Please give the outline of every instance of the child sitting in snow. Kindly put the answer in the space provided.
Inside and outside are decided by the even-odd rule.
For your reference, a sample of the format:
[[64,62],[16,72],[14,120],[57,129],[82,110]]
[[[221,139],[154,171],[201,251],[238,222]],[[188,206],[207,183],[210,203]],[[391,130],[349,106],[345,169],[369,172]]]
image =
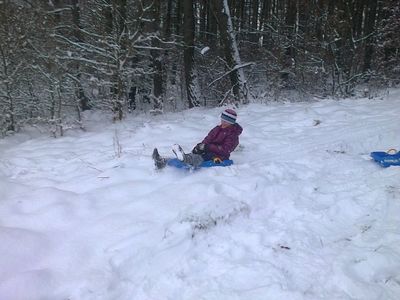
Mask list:
[[[174,145],[173,151],[177,158],[185,163],[196,167],[200,165],[203,161],[212,160],[215,162],[220,162],[229,159],[230,153],[236,148],[239,143],[239,136],[242,132],[242,127],[236,122],[237,114],[233,109],[227,109],[221,113],[221,124],[212,129],[204,139],[193,148],[192,153],[186,154],[179,145]],[[165,167],[169,159],[161,157],[158,152],[157,148],[155,148],[152,155],[156,168],[160,169]]]

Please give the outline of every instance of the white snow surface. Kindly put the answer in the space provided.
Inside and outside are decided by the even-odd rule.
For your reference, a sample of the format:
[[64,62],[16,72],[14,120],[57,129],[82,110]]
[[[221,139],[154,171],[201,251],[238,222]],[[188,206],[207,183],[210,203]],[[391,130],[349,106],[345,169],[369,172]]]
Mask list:
[[239,122],[244,129],[238,149],[231,156],[235,164],[229,167],[207,168],[192,172],[171,168],[155,171],[151,157],[152,149],[157,146],[161,154],[170,155],[172,144],[179,143],[188,151],[218,123],[221,109],[197,109],[155,116],[130,116],[120,124],[107,124],[102,117],[93,113],[86,114],[87,132],[67,132],[67,137],[57,138],[19,134],[0,141],[0,300],[75,300],[110,299],[133,300],[202,299],[206,300],[237,299],[400,299],[400,167],[382,168],[367,158],[370,152],[400,147],[400,90],[395,90],[383,99],[329,100],[304,103],[287,103],[251,104],[237,109]]

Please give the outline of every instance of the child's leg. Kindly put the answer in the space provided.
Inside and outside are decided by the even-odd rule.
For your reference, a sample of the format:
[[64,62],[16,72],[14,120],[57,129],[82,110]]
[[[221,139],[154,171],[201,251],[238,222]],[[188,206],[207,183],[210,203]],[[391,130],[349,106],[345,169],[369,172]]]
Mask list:
[[189,154],[184,153],[184,152],[181,146],[177,144],[175,144],[172,150],[178,159],[184,162],[185,163],[195,167],[198,167],[204,160],[202,155],[193,153],[187,153]]
[[198,154],[188,153],[190,154],[185,154],[184,157],[183,162],[185,162],[186,164],[193,165],[191,166],[197,167],[204,161],[202,156]]

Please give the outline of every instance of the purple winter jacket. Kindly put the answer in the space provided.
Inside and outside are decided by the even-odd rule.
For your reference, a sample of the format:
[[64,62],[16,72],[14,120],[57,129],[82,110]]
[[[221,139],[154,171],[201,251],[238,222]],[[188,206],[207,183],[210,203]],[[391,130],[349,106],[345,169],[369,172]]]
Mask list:
[[207,159],[211,159],[215,156],[217,156],[223,160],[229,159],[230,153],[238,146],[239,142],[239,136],[243,130],[241,126],[237,123],[233,124],[233,125],[223,128],[219,125],[212,129],[204,139],[202,143],[206,144],[207,153],[206,154]]

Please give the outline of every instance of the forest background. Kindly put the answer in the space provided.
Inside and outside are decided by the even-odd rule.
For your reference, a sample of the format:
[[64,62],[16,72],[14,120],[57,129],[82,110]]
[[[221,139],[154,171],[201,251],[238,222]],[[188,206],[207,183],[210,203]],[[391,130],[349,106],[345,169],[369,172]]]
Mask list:
[[164,0],[0,0],[0,137],[16,132],[25,125],[38,126],[46,125],[55,137],[61,135],[69,128],[84,127],[82,111],[93,109],[109,112],[110,120],[122,120],[127,113],[143,112],[155,114],[200,106],[213,107],[228,104],[236,106],[256,101],[309,101],[317,98],[362,96],[374,97],[387,88],[400,83],[400,2],[392,0]]

